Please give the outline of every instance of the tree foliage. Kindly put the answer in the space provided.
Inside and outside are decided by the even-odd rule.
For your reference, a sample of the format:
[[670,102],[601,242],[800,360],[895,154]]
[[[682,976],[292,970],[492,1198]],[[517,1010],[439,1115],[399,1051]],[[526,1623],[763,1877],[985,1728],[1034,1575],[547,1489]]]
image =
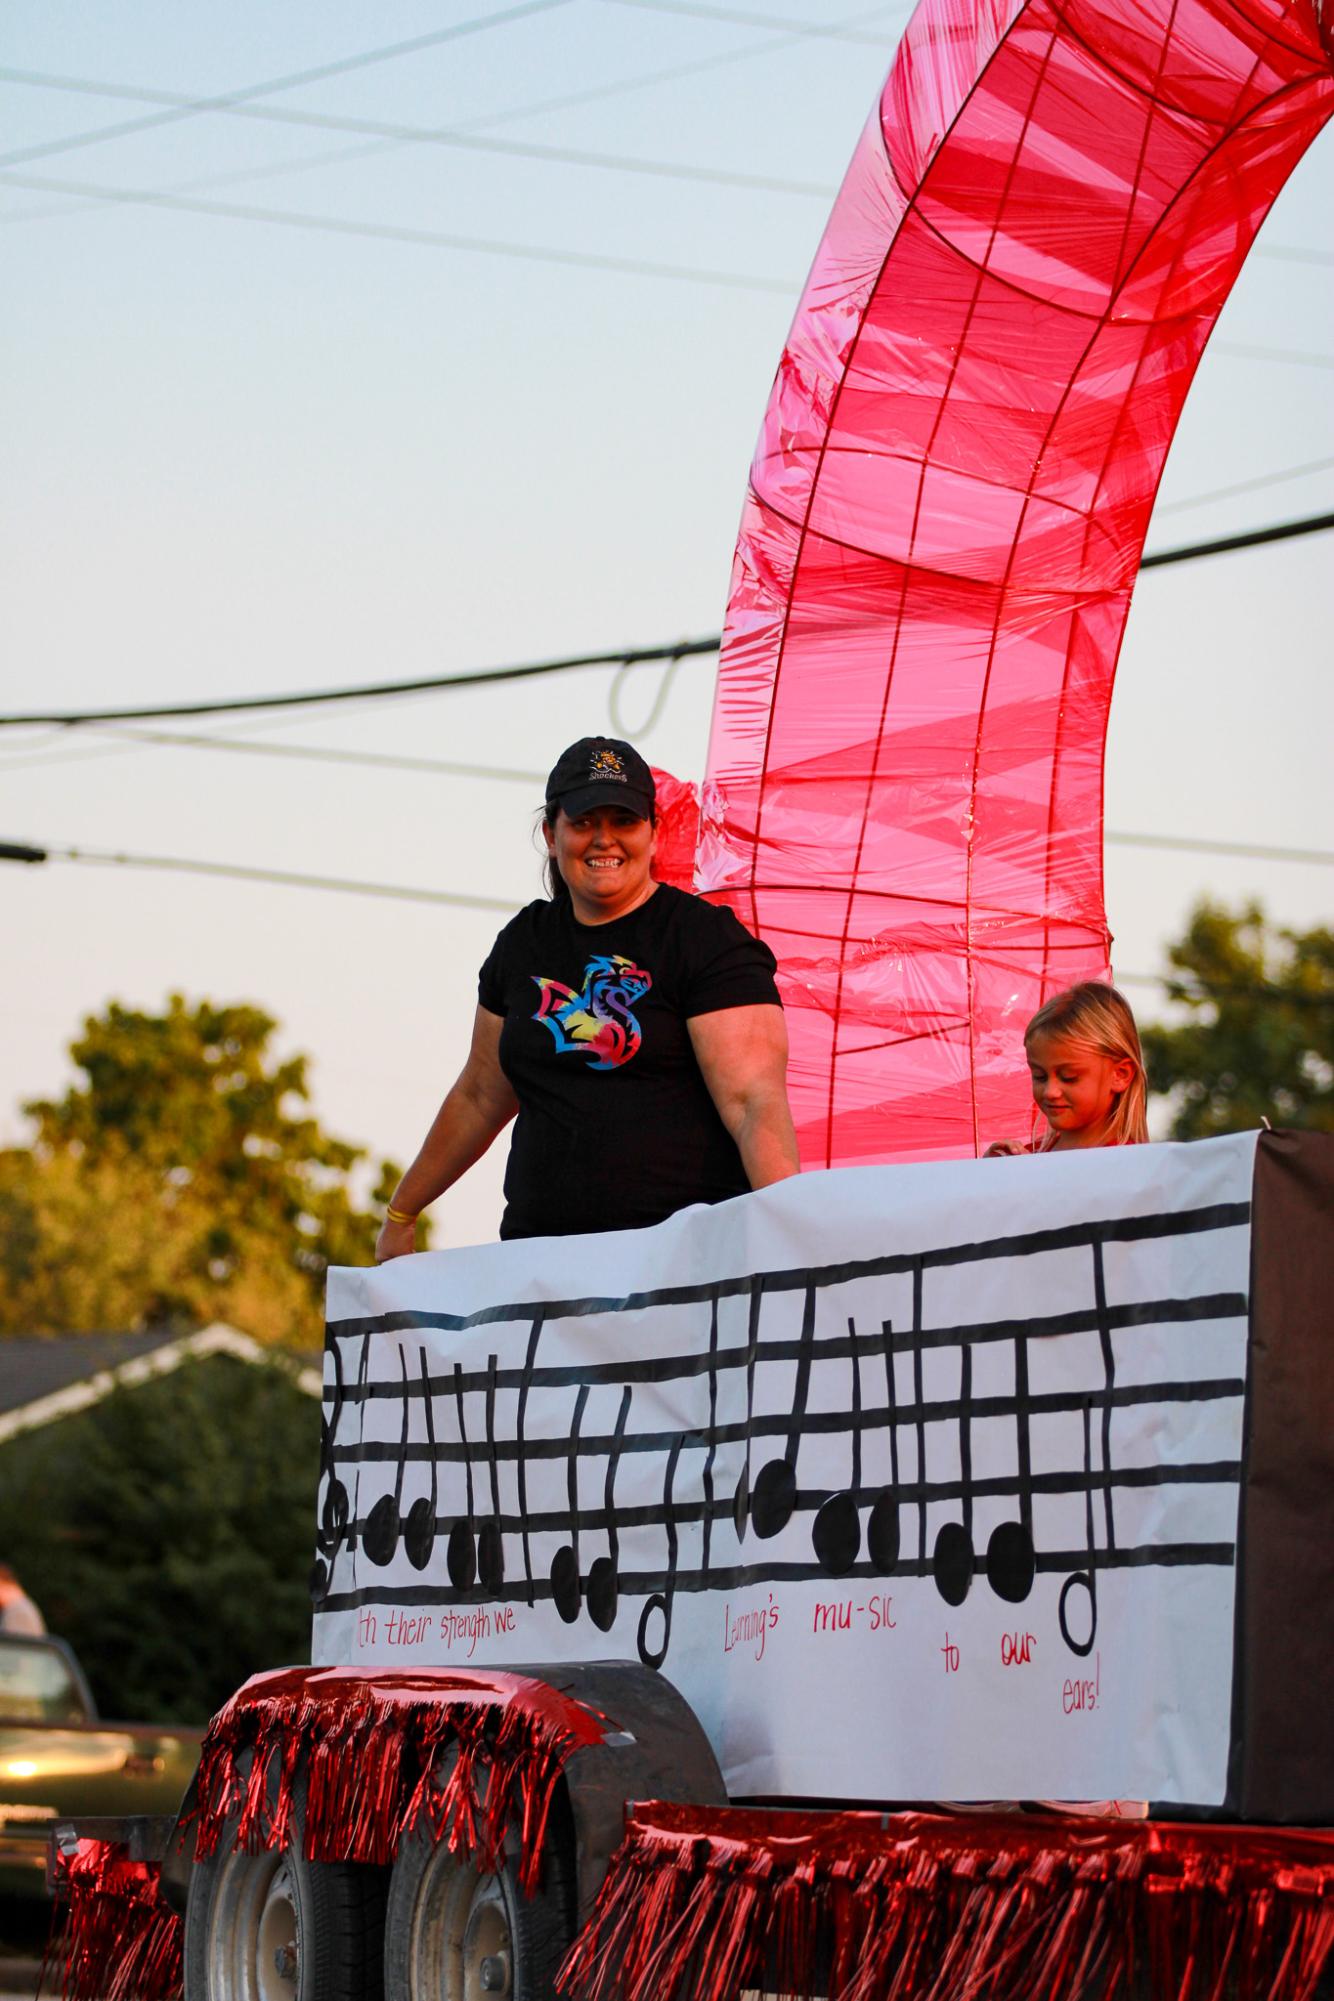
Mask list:
[[1167,981],[1168,996],[1187,1016],[1175,1025],[1149,1025],[1142,1034],[1151,1087],[1174,1098],[1171,1138],[1192,1139],[1257,1127],[1266,1117],[1273,1125],[1334,1131],[1334,930],[1321,926],[1305,932],[1270,925],[1258,903],[1232,911],[1205,900],[1194,909],[1184,936],[1168,950],[1175,975]]
[[[294,1344],[318,1341],[324,1273],[329,1263],[365,1263],[373,1244],[376,1216],[358,1206],[348,1178],[365,1151],[326,1133],[310,1110],[306,1057],[273,1055],[274,1019],[253,1004],[196,1003],[174,994],[161,1015],[113,1004],[87,1021],[70,1054],[83,1077],[59,1099],[33,1101],[24,1108],[37,1125],[33,1145],[0,1152],[0,1331],[126,1329],[156,1323],[227,1321],[262,1339]],[[382,1204],[398,1179],[393,1163],[381,1162],[373,1199]]]
[[305,1662],[309,1656],[310,1604],[308,1594],[320,1436],[319,1404],[299,1389],[282,1360],[258,1366],[220,1357],[184,1364],[170,1375],[136,1388],[121,1388],[90,1409],[10,1440],[0,1450],[0,1549],[40,1606],[50,1629],[74,1644],[104,1714],[129,1720],[203,1722],[246,1677],[264,1667]]

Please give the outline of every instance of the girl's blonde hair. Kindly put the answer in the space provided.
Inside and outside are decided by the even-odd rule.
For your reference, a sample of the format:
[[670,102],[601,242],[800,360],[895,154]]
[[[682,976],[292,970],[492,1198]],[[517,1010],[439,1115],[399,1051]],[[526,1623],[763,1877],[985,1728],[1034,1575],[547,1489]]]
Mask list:
[[1032,1016],[1024,1035],[1026,1049],[1035,1037],[1062,1036],[1091,1048],[1112,1061],[1131,1061],[1135,1073],[1126,1089],[1116,1096],[1104,1143],[1108,1145],[1146,1143],[1148,1139],[1146,1112],[1147,1078],[1138,1031],[1130,1005],[1118,990],[1102,982],[1082,982],[1052,997]]

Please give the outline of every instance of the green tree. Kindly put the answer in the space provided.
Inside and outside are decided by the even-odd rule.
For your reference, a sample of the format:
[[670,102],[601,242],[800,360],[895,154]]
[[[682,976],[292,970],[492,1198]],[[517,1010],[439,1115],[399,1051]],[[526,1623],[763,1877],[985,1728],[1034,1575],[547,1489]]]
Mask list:
[[104,1714],[129,1720],[203,1722],[243,1679],[262,1668],[308,1661],[311,1608],[307,1589],[313,1549],[320,1434],[320,1405],[297,1387],[283,1359],[259,1366],[219,1357],[185,1364],[170,1375],[138,1387],[119,1389],[89,1410],[13,1438],[0,1447],[0,1548],[43,1610],[48,1626],[75,1646]]
[[1324,926],[1303,932],[1271,925],[1255,902],[1233,911],[1205,900],[1194,909],[1184,936],[1168,949],[1175,975],[1166,981],[1168,997],[1188,1012],[1177,1025],[1149,1025],[1142,1034],[1151,1088],[1175,1099],[1171,1138],[1191,1139],[1257,1127],[1265,1117],[1273,1124],[1334,1132],[1334,931]]
[[[253,1004],[196,1003],[174,994],[161,1015],[113,1004],[87,1021],[70,1054],[84,1077],[59,1099],[34,1101],[24,1108],[37,1125],[33,1145],[0,1152],[0,1331],[81,1330],[224,1319],[262,1339],[297,1344],[318,1341],[324,1272],[330,1263],[365,1263],[373,1243],[376,1215],[357,1206],[348,1178],[365,1151],[326,1133],[309,1108],[306,1057],[276,1058],[269,1047],[278,1024]],[[372,1199],[382,1205],[397,1181],[397,1167],[381,1161]]]

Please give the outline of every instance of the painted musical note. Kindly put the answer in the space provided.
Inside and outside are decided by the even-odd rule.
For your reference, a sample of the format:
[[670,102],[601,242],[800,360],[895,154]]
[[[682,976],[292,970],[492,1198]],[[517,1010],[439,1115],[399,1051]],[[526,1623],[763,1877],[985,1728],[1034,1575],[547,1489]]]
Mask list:
[[527,1602],[531,1607],[535,1602],[534,1581],[531,1556],[527,1483],[527,1456],[525,1446],[525,1426],[526,1412],[543,1324],[543,1314],[539,1311],[532,1320],[519,1389],[516,1422],[516,1468],[521,1540],[527,1589]]
[[744,1542],[750,1518],[750,1476],[755,1374],[758,1354],[762,1285],[758,1276],[750,1281],[746,1362],[745,1459],[733,1500],[733,1518],[738,1540]]
[[973,1494],[972,1488],[971,1439],[972,1348],[964,1342],[959,1349],[960,1382],[957,1409],[958,1442],[963,1521],[945,1523],[937,1533],[933,1549],[931,1567],[937,1590],[948,1605],[957,1606],[964,1601],[972,1585],[975,1565],[975,1555],[972,1537]]
[[471,1453],[468,1439],[462,1383],[463,1375],[461,1364],[454,1362],[454,1391],[466,1481],[466,1514],[452,1524],[447,1543],[447,1568],[451,1583],[460,1592],[470,1591],[477,1576],[475,1505]]
[[[1062,1637],[1071,1651],[1084,1658],[1092,1652],[1097,1630],[1096,1554],[1094,1540],[1092,1451],[1092,1401],[1086,1398],[1082,1405],[1086,1550],[1088,1569],[1072,1573],[1063,1583],[1058,1602],[1058,1618]],[[1068,1615],[1070,1595],[1077,1588],[1083,1589],[1087,1597],[1089,1616],[1089,1629],[1085,1639],[1076,1638],[1072,1633]]]
[[854,1319],[850,1315],[848,1322],[851,1369],[851,1479],[849,1488],[832,1494],[823,1501],[816,1512],[812,1530],[812,1544],[822,1571],[831,1576],[843,1576],[852,1570],[860,1553],[861,1533],[859,1507],[861,1484],[861,1383],[857,1333]]
[[1030,1595],[1036,1575],[1036,1555],[1033,1535],[1028,1336],[1025,1329],[1017,1330],[1014,1341],[1014,1408],[1019,1519],[1002,1522],[993,1529],[987,1545],[985,1568],[989,1585],[996,1595],[1008,1603],[1021,1603]]
[[[320,1476],[325,1482],[316,1533],[317,1555],[310,1574],[309,1587],[313,1604],[318,1609],[328,1595],[337,1554],[347,1534],[349,1515],[349,1498],[346,1485],[337,1474],[335,1456],[336,1435],[345,1400],[345,1388],[341,1353],[337,1342],[331,1348],[334,1383],[331,1414],[327,1423],[321,1410]],[[362,1343],[363,1368],[369,1351],[369,1334]]]
[[582,1584],[579,1559],[579,1517],[578,1468],[582,1422],[589,1395],[589,1385],[581,1384],[576,1399],[567,1458],[567,1486],[571,1542],[560,1547],[552,1561],[550,1578],[553,1600],[559,1615],[565,1623],[572,1624],[577,1620],[582,1599]]
[[495,1425],[498,1359],[494,1353],[488,1356],[485,1415],[487,1452],[492,1506],[490,1517],[482,1522],[477,1538],[477,1573],[484,1590],[494,1596],[504,1584],[504,1552],[500,1505],[497,1442]]
[[410,1563],[420,1572],[427,1568],[434,1548],[438,1499],[438,1472],[433,1410],[433,1399],[427,1367],[426,1352],[423,1347],[419,1355],[430,1473],[430,1494],[414,1500],[409,1509],[403,1532],[404,1549]]
[[402,1525],[401,1504],[409,1429],[409,1407],[406,1359],[400,1349],[399,1357],[403,1383],[400,1443],[396,1460],[394,1489],[392,1493],[381,1496],[373,1505],[364,1525],[362,1543],[367,1560],[381,1568],[390,1565],[397,1550]]
[[886,1384],[886,1408],[890,1455],[890,1482],[877,1493],[871,1507],[867,1528],[867,1549],[871,1562],[883,1576],[892,1573],[898,1564],[900,1555],[899,1470],[897,1421],[897,1396],[892,1322],[887,1319],[881,1322],[881,1344]]
[[619,1533],[615,1499],[616,1478],[632,1401],[632,1392],[628,1384],[623,1391],[606,1470],[604,1494],[604,1518],[608,1541],[608,1554],[595,1560],[589,1571],[586,1589],[586,1600],[590,1618],[602,1632],[610,1631],[615,1621],[619,1598]]
[[778,1535],[792,1517],[797,1495],[796,1467],[807,1406],[814,1347],[815,1303],[816,1291],[814,1285],[807,1285],[805,1293],[801,1330],[799,1338],[793,1412],[783,1456],[765,1463],[756,1479],[750,1512],[756,1535],[764,1540]]
[[[642,1608],[637,1633],[637,1648],[642,1663],[653,1668],[660,1668],[665,1661],[670,1643],[677,1578],[679,1548],[674,1491],[677,1467],[683,1442],[679,1437],[674,1441],[668,1456],[664,1484],[663,1509],[668,1548],[668,1563],[664,1590],[650,1595]],[[650,1645],[648,1636],[650,1619],[656,1612],[662,1616],[662,1630],[657,1646]]]

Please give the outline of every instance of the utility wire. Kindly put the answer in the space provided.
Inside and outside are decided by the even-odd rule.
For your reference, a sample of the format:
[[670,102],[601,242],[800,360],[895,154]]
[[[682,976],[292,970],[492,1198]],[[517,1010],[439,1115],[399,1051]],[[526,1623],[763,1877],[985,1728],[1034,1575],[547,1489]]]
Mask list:
[[236,91],[195,98],[139,118],[18,149],[0,156],[0,168],[103,143],[209,112],[224,111],[255,98],[294,89],[434,47],[569,4],[569,0],[520,0],[520,4],[493,14],[473,18],[424,35],[376,48],[358,55],[245,86]]
[[1155,511],[1158,515],[1185,510],[1285,482],[1334,469],[1334,456],[1290,467],[1177,500],[1157,503]]
[[[319,763],[417,772],[433,776],[458,777],[536,787],[544,785],[544,772],[460,761],[323,746],[260,742],[240,737],[169,732],[105,726],[96,731],[126,745],[168,748],[201,749]],[[1334,851],[1236,842],[1181,835],[1105,830],[1104,839],[1107,844],[1306,865],[1334,866]]]
[[[463,893],[323,876],[244,865],[63,846],[0,842],[0,860],[32,865],[50,861],[184,873],[295,888],[362,895],[382,899],[451,906],[510,915],[519,907],[514,899],[490,898]],[[1176,986],[1185,990],[1176,999],[1254,998],[1300,1007],[1334,1007],[1334,993],[1295,992],[1269,983],[1210,982],[1178,971],[1158,975],[1117,971],[1117,984],[1160,988]]]
[[0,842],[0,859],[32,864],[50,860],[97,866],[114,866],[226,878],[305,889],[330,891],[512,914],[519,907],[514,899],[503,899],[403,885],[388,884],[308,874],[300,872],[176,857],[155,856],[54,845],[42,847]]
[[[617,81],[526,102],[460,122],[454,131],[474,131],[591,103],[746,62],[798,45],[807,37],[804,28],[752,46],[649,71]],[[189,117],[201,111],[223,111],[277,86],[262,85],[230,94],[224,99],[192,99],[146,123]],[[345,149],[308,164],[328,164],[360,158],[395,148],[402,141],[388,138]],[[863,22],[899,12],[897,7],[880,5],[829,24],[828,32],[854,29]],[[270,169],[248,170],[246,179],[299,170],[304,163],[283,163]],[[6,218],[12,221],[42,220],[67,211],[44,209]],[[236,178],[230,174],[211,177],[198,185],[216,184]],[[95,189],[87,191],[86,200],[94,203],[101,198]],[[364,60],[380,60],[383,52],[374,52]],[[410,45],[396,45],[395,52],[406,52]],[[564,4],[564,0],[545,0],[550,5]],[[103,128],[104,134],[119,128]]]
[[[0,728],[73,727],[84,724],[123,723],[328,704],[351,700],[364,700],[504,682],[602,666],[625,667],[644,662],[672,660],[718,652],[720,635],[659,646],[569,657],[457,674],[287,694],[115,709],[46,711],[0,714]],[[1322,532],[1334,526],[1334,512],[1153,553],[1141,559],[1141,569],[1155,568]]]
[[[896,41],[840,26],[793,20],[780,16],[762,15],[714,5],[692,4],[692,0],[611,0],[615,4],[660,13],[745,26],[758,29],[784,29],[799,36],[832,39],[889,50],[896,46]],[[911,9],[912,0],[903,0],[901,7],[885,10],[906,16]]]
[[1263,545],[1325,531],[1334,526],[1334,511],[1298,520],[1240,532],[1233,535],[1148,554],[1141,559],[1140,568],[1145,570]]
[[331,702],[397,696],[538,677],[592,667],[617,667],[718,652],[720,639],[716,636],[655,647],[569,657],[465,673],[294,694],[125,709],[0,716],[0,727],[25,727],[48,724],[72,727],[84,723],[131,722],[306,706]]
[[171,194],[149,189],[114,188],[2,170],[0,182],[42,191],[72,193],[95,201],[209,215],[228,219],[266,223],[320,233],[390,241],[417,246],[467,251],[506,258],[548,263],[588,270],[614,271],[753,292],[791,294],[797,289],[795,281],[604,255],[382,223],[369,223]]
[[[341,132],[406,144],[426,145],[619,172],[737,187],[748,190],[830,198],[837,190],[831,185],[498,138],[460,128],[424,126],[371,118],[343,116],[270,105],[239,103],[218,107],[230,117],[311,130]],[[182,93],[123,86],[104,86],[78,79],[0,68],[0,80],[191,109],[198,102]],[[159,190],[162,194],[184,194],[230,181],[249,180],[337,161],[344,155],[337,153],[268,167],[249,168]]]
[[[792,296],[800,290],[797,278],[776,278],[556,248],[385,223],[370,222],[221,201],[162,190],[118,187],[11,171],[0,162],[0,185],[71,196],[97,204],[146,207],[285,227],[310,232],[392,242],[419,247],[453,250],[583,269],[609,271],[736,290]],[[1334,371],[1334,355],[1215,339],[1211,351],[1248,358]]]

